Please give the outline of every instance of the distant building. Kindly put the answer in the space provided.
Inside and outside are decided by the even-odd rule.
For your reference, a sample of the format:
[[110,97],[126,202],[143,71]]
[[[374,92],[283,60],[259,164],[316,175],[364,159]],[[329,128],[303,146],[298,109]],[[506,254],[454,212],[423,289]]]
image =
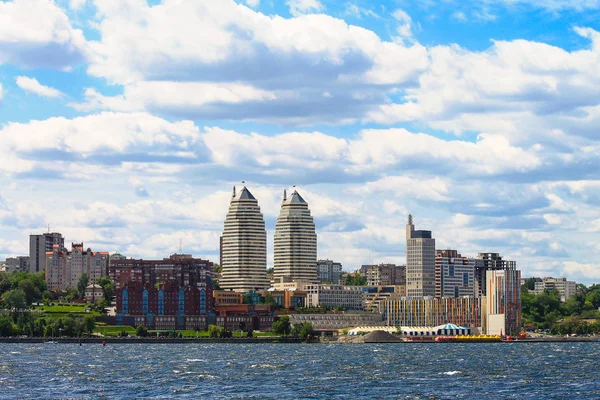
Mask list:
[[100,285],[96,284],[91,284],[86,287],[85,292],[85,300],[89,302],[96,302],[104,298],[104,291],[102,287]]
[[337,313],[317,314],[292,314],[289,316],[291,325],[307,322],[311,323],[314,330],[322,332],[337,332],[340,330],[362,326],[383,326],[384,322],[382,319],[382,315],[378,313],[348,313],[341,312]]
[[347,310],[364,310],[363,299],[363,294],[362,287],[356,286],[333,285],[319,284],[309,284],[303,285],[302,290],[307,291],[307,307],[318,307],[323,306],[331,308],[341,307]]
[[54,246],[58,244],[58,248],[64,248],[64,239],[61,233],[56,232],[52,233],[46,233],[35,235],[30,235],[30,250],[29,255],[30,261],[29,268],[29,272],[34,273],[44,271],[46,266],[46,253],[53,251]]
[[575,281],[567,281],[565,277],[557,278],[550,277],[546,277],[536,281],[535,283],[534,294],[540,294],[547,290],[551,291],[556,290],[559,294],[562,302],[564,302],[571,297],[575,296],[576,292],[577,286]]
[[107,275],[109,256],[109,252],[94,252],[89,248],[85,251],[82,243],[72,243],[72,248],[70,251],[65,248],[61,248],[58,244],[54,245],[53,249],[45,254],[46,266],[44,269],[46,282],[49,290],[65,290],[71,287],[76,288],[82,275],[86,274],[88,278],[88,283],[96,283],[99,278]]
[[306,202],[295,189],[292,194],[288,197],[285,190],[279,216],[277,220],[274,237],[274,267],[273,280],[281,278],[288,280],[306,280],[317,283],[317,238],[314,221]]
[[406,285],[406,265],[384,264],[380,264],[378,265],[365,265],[361,266],[360,273],[367,281],[367,286],[383,286]]
[[221,306],[225,305],[238,304],[243,304],[243,294],[238,292],[231,291],[215,290],[213,293],[214,296],[215,306],[217,309]]
[[475,261],[475,295],[478,297],[486,296],[487,292],[486,283],[486,275],[487,271],[498,270],[516,270],[516,262],[505,260],[497,253],[479,253]]
[[342,276],[343,272],[341,263],[330,260],[317,260],[317,269],[318,279],[320,283],[328,283],[337,284],[341,283]]
[[299,307],[306,307],[307,299],[307,292],[300,290],[274,290],[270,289],[262,293],[265,297],[268,295],[272,296],[274,303],[279,307],[287,309]]
[[435,297],[435,240],[432,236],[431,231],[415,230],[414,228],[412,215],[409,215],[408,222],[406,226],[406,254],[407,258],[406,273],[407,297]]
[[492,270],[486,271],[487,291],[487,296],[484,298],[485,302],[485,313],[484,317],[487,328],[486,334],[499,334],[514,335],[520,333],[521,322],[520,271],[515,269],[509,269],[507,270]]
[[218,308],[214,323],[217,325],[231,330],[250,329],[256,331],[265,331],[271,328],[273,323],[278,318],[273,315],[272,306],[267,304],[240,304],[238,305],[225,305]]
[[363,299],[365,311],[381,313],[383,308],[382,303],[389,300],[398,300],[406,296],[406,285],[395,285],[391,286],[371,286],[363,287]]
[[222,270],[221,277],[219,282],[222,289],[245,293],[254,290],[261,290],[269,288],[269,282],[266,276],[267,250],[265,223],[258,202],[245,186],[238,193],[234,187],[228,212],[225,220],[223,233],[220,240],[220,258]]
[[455,250],[436,250],[436,298],[449,297],[475,297],[474,284],[475,259],[471,259],[462,256]]
[[9,273],[18,272],[29,271],[30,259],[28,256],[16,256],[18,257],[13,257],[5,259],[5,272]]
[[383,318],[387,325],[392,326],[408,326],[431,327],[441,325],[446,323],[450,323],[466,327],[482,327],[482,323],[483,307],[481,298],[436,298],[431,297],[427,298],[404,298],[397,300],[389,300],[384,302],[382,306]]

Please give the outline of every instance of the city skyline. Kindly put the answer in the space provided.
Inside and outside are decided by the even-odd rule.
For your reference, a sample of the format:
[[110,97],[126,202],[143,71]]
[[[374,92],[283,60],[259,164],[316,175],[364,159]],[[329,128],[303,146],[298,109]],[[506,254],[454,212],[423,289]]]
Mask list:
[[316,226],[319,258],[331,258],[349,270],[370,263],[405,263],[405,219],[412,212],[420,228],[432,231],[439,249],[455,249],[466,257],[492,251],[517,262],[523,276],[563,276],[587,284],[600,281],[599,255],[600,143],[596,129],[600,120],[600,7],[596,2],[574,1],[535,2],[531,0],[453,3],[431,1],[416,5],[391,0],[382,2],[286,1],[104,2],[80,0],[8,0],[0,3],[0,50],[0,259],[28,254],[29,234],[44,233],[49,225],[69,241],[85,242],[90,248],[138,257],[163,257],[179,250],[219,262],[219,242],[232,186],[245,179],[260,204],[267,230],[267,265],[273,266],[273,238],[283,190],[295,184],[309,204]]

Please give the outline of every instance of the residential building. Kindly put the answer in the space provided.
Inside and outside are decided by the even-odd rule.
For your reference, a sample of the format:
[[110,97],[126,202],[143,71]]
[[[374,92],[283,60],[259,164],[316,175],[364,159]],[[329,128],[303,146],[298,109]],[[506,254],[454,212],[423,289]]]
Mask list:
[[455,250],[436,250],[436,297],[440,298],[445,297],[475,297],[474,285],[475,259],[471,259],[462,256]]
[[100,285],[96,284],[91,284],[86,287],[85,292],[85,300],[89,302],[96,302],[104,298],[104,291],[102,287]]
[[46,284],[49,290],[65,290],[71,287],[76,288],[83,274],[86,274],[88,278],[88,283],[95,284],[100,277],[107,275],[109,256],[109,252],[94,252],[89,248],[85,251],[82,243],[72,243],[72,247],[70,251],[63,247],[61,248],[58,243],[53,246],[52,251],[46,252],[45,257],[46,262],[45,273]]
[[237,194],[234,186],[229,208],[225,221],[223,233],[220,240],[220,258],[222,270],[221,277],[219,282],[222,289],[240,292],[248,292],[254,290],[263,290],[269,288],[269,282],[266,276],[267,239],[264,220],[257,200],[245,186]]
[[475,293],[477,297],[481,297],[486,296],[487,292],[486,285],[486,272],[494,270],[516,270],[516,262],[505,260],[497,253],[479,253],[475,261]]
[[29,256],[30,260],[29,267],[29,272],[34,273],[44,271],[46,266],[46,252],[53,252],[54,245],[58,245],[59,248],[64,248],[64,239],[61,233],[55,232],[51,233],[46,233],[34,235],[30,235],[30,247]]
[[289,281],[300,280],[307,280],[315,283],[318,281],[317,274],[317,237],[314,222],[307,203],[296,190],[288,197],[285,190],[279,216],[277,220],[274,238],[274,267],[273,280],[281,278]]
[[5,272],[9,273],[18,272],[28,271],[31,269],[29,268],[30,258],[27,256],[18,256],[16,257],[11,257],[6,259],[4,263],[5,265]]
[[324,306],[330,308],[340,307],[346,310],[363,310],[363,292],[362,287],[358,286],[330,285],[324,284],[305,284],[302,288],[307,294],[307,307],[319,307]]
[[342,271],[342,263],[331,261],[333,260],[317,260],[317,277],[320,283],[340,284],[341,282],[343,272]]
[[361,266],[360,273],[367,281],[367,286],[383,286],[406,285],[406,265],[384,264],[380,264],[378,265],[365,265]]
[[490,270],[486,271],[486,279],[487,295],[484,299],[485,303],[485,308],[484,317],[487,328],[486,333],[491,334],[498,334],[515,335],[520,332],[521,322],[521,304],[520,271],[515,269],[507,269],[505,270]]
[[415,230],[414,228],[412,215],[409,215],[406,227],[406,254],[407,258],[406,273],[406,277],[407,293],[408,297],[435,297],[435,240],[432,236],[431,231]]
[[188,287],[206,288],[210,292],[209,295],[212,300],[212,296],[214,271],[214,265],[211,261],[195,258],[188,254],[174,254],[167,258],[160,260],[126,259],[113,259],[109,266],[109,275],[112,281],[115,282],[115,288],[117,292],[130,282],[153,285],[166,283],[168,282],[175,283],[180,287],[184,289]]
[[575,281],[567,281],[565,277],[556,278],[550,277],[546,277],[536,281],[535,283],[534,294],[540,294],[547,290],[551,291],[556,290],[559,294],[562,302],[564,302],[571,297],[575,296],[577,286]]

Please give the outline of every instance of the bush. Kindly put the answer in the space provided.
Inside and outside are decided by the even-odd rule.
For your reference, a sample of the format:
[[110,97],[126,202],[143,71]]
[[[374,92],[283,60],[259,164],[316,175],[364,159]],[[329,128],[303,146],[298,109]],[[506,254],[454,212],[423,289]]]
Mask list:
[[136,328],[136,335],[140,337],[144,337],[148,336],[148,331],[146,327],[141,325]]

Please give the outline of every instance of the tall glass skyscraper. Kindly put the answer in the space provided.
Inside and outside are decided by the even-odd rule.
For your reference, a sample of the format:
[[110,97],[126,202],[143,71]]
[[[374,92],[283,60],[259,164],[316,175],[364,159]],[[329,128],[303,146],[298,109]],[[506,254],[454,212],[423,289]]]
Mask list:
[[269,288],[269,282],[266,275],[266,236],[265,223],[257,200],[245,186],[237,194],[234,186],[229,209],[224,225],[224,229],[220,246],[222,274],[220,281],[221,289],[229,289],[239,292],[248,292],[252,290],[261,290]]
[[317,239],[315,225],[306,201],[305,201],[295,189],[289,197],[284,193],[280,214],[277,221],[274,239],[274,281],[278,281],[282,278],[286,281],[293,281],[304,280],[314,282],[318,282],[316,265],[317,261]]

